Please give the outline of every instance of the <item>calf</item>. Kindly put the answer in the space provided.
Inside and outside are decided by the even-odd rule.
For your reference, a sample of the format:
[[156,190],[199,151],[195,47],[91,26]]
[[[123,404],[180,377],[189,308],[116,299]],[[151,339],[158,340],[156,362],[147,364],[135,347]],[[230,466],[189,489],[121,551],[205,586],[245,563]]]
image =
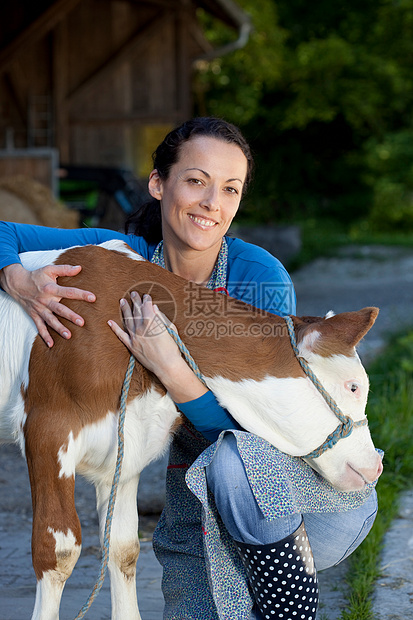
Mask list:
[[[120,322],[119,300],[133,290],[151,294],[158,306],[174,323],[212,391],[243,428],[264,438],[281,450],[297,457],[311,453],[337,426],[337,418],[304,373],[294,353],[282,318],[190,283],[142,259],[121,241],[111,241],[98,246],[77,247],[62,251],[28,253],[22,256],[24,267],[33,270],[50,263],[82,265],[82,272],[69,283],[97,294],[94,303],[66,302],[86,319],[83,328],[70,325],[72,337],[68,342],[56,336],[54,348],[48,349],[38,335],[32,321],[8,295],[0,293],[1,384],[0,389],[0,441],[19,443],[28,465],[32,493],[33,513],[32,555],[38,585],[33,620],[58,620],[61,594],[81,551],[81,528],[74,502],[75,473],[80,473],[95,484],[99,519],[103,531],[116,458],[119,403],[129,353],[106,324],[110,318]],[[137,504],[136,499],[139,476],[144,467],[164,453],[182,417],[168,394],[155,376],[136,362],[126,407],[124,460],[113,517],[109,564],[113,620],[139,620],[134,571],[139,553]],[[368,389],[367,377],[354,348],[374,322],[378,309],[366,308],[359,311],[323,318],[293,318],[299,352],[344,412],[356,421],[363,419]],[[382,465],[373,445],[367,426],[363,426],[309,463],[337,488],[347,491],[361,489],[380,475]],[[193,302],[200,298],[206,315],[193,317]],[[156,335],[156,325],[148,327],[148,334]]]

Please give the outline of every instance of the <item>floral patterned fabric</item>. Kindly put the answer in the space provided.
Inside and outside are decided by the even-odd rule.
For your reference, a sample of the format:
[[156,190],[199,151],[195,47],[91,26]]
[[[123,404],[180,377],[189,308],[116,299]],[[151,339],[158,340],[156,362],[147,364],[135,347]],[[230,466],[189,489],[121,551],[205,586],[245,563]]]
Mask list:
[[217,608],[219,618],[223,620],[238,620],[249,619],[253,603],[249,592],[247,578],[234,544],[222,523],[216,509],[213,496],[208,490],[206,482],[205,469],[212,461],[225,433],[233,433],[236,438],[238,450],[244,464],[248,479],[257,502],[265,518],[270,521],[278,518],[297,513],[338,512],[354,509],[362,505],[375,487],[375,483],[367,485],[363,491],[350,493],[338,491],[301,459],[284,454],[263,439],[252,434],[241,431],[223,431],[215,443],[205,450],[189,469],[186,478],[187,486],[201,502],[203,510],[203,531],[210,585]]
[[[247,576],[233,542],[221,521],[206,483],[205,468],[211,461],[225,433],[233,432],[255,497],[265,518],[271,520],[296,513],[345,511],[362,505],[373,489],[373,484],[360,493],[344,493],[337,491],[300,458],[284,454],[261,438],[242,431],[224,431],[213,445],[187,421],[176,433],[171,447],[166,486],[166,504],[153,537],[154,551],[164,570],[162,586],[165,599],[164,620],[250,620],[253,603],[250,595]],[[227,286],[227,243],[224,238],[217,262],[208,284],[208,288],[225,291]],[[156,248],[151,261],[165,267],[162,242]]]
[[[226,289],[227,268],[228,254],[228,245],[225,236],[222,240],[221,248],[216,263],[206,287],[214,290],[218,289],[222,291]],[[156,264],[166,269],[163,248],[163,241],[160,241],[156,247],[152,257],[151,262]]]

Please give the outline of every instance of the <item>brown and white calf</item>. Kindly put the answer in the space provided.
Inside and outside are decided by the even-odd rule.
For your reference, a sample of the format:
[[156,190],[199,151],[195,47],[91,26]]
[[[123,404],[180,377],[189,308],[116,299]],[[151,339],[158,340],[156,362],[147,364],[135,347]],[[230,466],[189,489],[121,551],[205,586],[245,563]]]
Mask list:
[[[245,429],[258,434],[283,451],[299,457],[318,447],[337,426],[337,419],[302,370],[292,350],[283,319],[189,283],[138,256],[119,240],[96,246],[77,247],[62,251],[28,253],[22,256],[25,267],[33,269],[52,263],[82,265],[82,272],[69,283],[96,293],[96,303],[69,302],[85,319],[85,327],[70,326],[73,336],[68,342],[56,336],[53,348],[48,350],[25,312],[6,294],[0,294],[0,378],[0,441],[18,442],[27,461],[32,491],[33,515],[32,554],[38,584],[33,620],[58,620],[62,590],[75,565],[81,551],[81,528],[74,502],[75,473],[80,473],[95,484],[99,519],[103,529],[116,458],[119,401],[129,354],[107,325],[109,319],[120,321],[119,300],[133,290],[150,294],[161,309],[174,322],[210,387],[221,403]],[[125,455],[113,518],[109,564],[113,620],[139,620],[135,583],[135,567],[139,552],[137,504],[136,499],[139,476],[144,467],[165,452],[174,429],[180,422],[180,415],[170,397],[152,374],[136,363],[128,398],[125,427]],[[340,407],[355,420],[363,419],[369,383],[354,347],[374,323],[378,310],[370,308],[326,318],[293,318],[300,352]],[[311,463],[332,484],[345,491],[358,490],[381,474],[381,464],[366,426],[362,426]],[[190,308],[198,291],[206,314],[201,321]]]

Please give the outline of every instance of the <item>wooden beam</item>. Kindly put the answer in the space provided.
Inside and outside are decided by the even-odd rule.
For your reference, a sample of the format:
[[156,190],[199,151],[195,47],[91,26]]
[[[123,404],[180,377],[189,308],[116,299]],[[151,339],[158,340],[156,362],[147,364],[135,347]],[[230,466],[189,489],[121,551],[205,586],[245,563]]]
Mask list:
[[67,96],[66,100],[69,106],[77,99],[91,88],[104,79],[115,70],[118,65],[129,59],[132,54],[137,54],[145,48],[145,47],[153,38],[158,36],[158,31],[165,23],[171,19],[172,15],[171,11],[161,11],[147,23],[136,31],[125,44],[124,44],[109,59]]
[[13,108],[18,118],[20,123],[27,129],[27,117],[26,110],[24,106],[24,103],[17,93],[10,75],[6,73],[3,78],[3,83],[5,88],[8,92],[9,97],[13,104]]
[[9,44],[5,49],[0,52],[0,74],[6,70],[9,64],[20,54],[25,52],[48,32],[54,28],[56,24],[60,22],[68,13],[72,11],[81,0],[57,0],[39,17]]
[[109,115],[96,115],[88,117],[83,115],[79,116],[70,117],[69,121],[71,126],[73,125],[84,126],[93,126],[95,127],[111,125],[129,125],[134,123],[138,124],[145,123],[170,123],[181,122],[184,117],[185,119],[185,111],[181,109],[178,109],[171,112],[163,113],[148,111],[150,112],[134,112],[115,116]]
[[175,41],[176,67],[177,108],[185,110],[184,118],[189,117],[191,107],[190,78],[191,72],[189,56],[188,35],[188,22],[192,21],[190,13],[184,9],[180,9],[176,14]]
[[68,109],[65,98],[67,92],[68,76],[68,42],[69,36],[67,22],[63,21],[56,26],[53,32],[53,51],[52,55],[53,87],[52,86],[53,98],[54,134],[54,143],[59,150],[61,160],[66,161],[70,161],[70,135],[69,128]]
[[132,3],[130,4],[140,5],[145,4],[152,7],[155,5],[160,6],[171,9],[171,0],[128,0]]
[[189,30],[189,34],[192,39],[197,46],[202,50],[202,52],[206,54],[211,52],[214,48],[205,37],[205,35],[202,30],[199,24],[192,19]]

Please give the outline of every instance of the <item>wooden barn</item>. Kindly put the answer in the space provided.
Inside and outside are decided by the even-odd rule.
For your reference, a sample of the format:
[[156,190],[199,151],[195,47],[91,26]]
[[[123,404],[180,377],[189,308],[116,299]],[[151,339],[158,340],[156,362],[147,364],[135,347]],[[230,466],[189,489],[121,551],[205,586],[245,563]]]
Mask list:
[[[8,0],[0,3],[0,149],[3,154],[27,151],[41,153],[53,148],[61,162],[74,166],[112,166],[129,168],[139,177],[147,175],[152,150],[167,130],[191,115],[191,80],[195,60],[208,55],[220,55],[245,42],[250,27],[248,18],[232,0],[35,0]],[[212,50],[203,35],[197,15],[199,7],[234,28],[234,43],[219,50]]]

